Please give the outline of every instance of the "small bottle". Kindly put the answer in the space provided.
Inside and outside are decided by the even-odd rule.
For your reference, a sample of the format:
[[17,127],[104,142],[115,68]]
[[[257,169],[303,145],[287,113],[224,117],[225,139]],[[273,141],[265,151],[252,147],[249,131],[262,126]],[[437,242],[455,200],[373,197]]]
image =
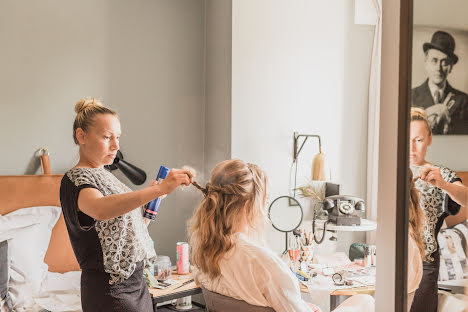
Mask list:
[[[151,201],[148,203],[144,213],[144,217],[152,221],[156,219],[156,216],[162,199],[160,198],[156,198],[156,199]],[[166,167],[165,166],[161,166],[157,175],[156,180],[159,184],[166,178],[170,170]]]
[[163,281],[170,279],[171,279],[172,275],[171,270],[171,262],[169,257],[167,256],[158,256],[155,262],[155,275],[158,280]]

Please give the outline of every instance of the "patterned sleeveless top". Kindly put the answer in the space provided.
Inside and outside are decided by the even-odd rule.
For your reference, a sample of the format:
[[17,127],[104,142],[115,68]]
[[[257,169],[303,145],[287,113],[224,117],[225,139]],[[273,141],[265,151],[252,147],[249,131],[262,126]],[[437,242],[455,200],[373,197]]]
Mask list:
[[[424,228],[423,239],[425,247],[425,257],[424,261],[429,262],[434,262],[434,256],[439,250],[437,239],[438,234],[445,218],[449,215],[458,213],[460,206],[451,199],[445,191],[426,182],[419,179],[415,182],[415,187],[420,193],[420,205],[425,213],[426,221]],[[441,166],[435,166],[441,169],[440,170],[441,174],[444,180],[451,183],[462,180],[451,169]],[[417,176],[420,167],[412,167],[413,175]]]
[[109,284],[112,285],[120,283],[132,275],[138,262],[144,261],[146,267],[155,260],[156,254],[146,226],[144,222],[141,209],[135,209],[121,216],[107,220],[101,221],[95,220],[79,210],[77,201],[80,190],[84,188],[94,188],[98,190],[105,196],[130,192],[132,191],[105,168],[75,168],[68,171],[64,176],[61,183],[60,196],[64,216],[73,249],[81,269],[103,271],[110,274]]

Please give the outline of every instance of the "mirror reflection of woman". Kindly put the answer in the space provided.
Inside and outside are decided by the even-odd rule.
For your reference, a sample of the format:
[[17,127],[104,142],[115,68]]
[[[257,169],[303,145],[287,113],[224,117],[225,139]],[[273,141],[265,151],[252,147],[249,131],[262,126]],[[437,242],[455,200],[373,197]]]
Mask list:
[[438,299],[437,292],[437,283],[439,272],[440,257],[437,236],[446,216],[457,214],[460,209],[460,205],[468,205],[468,188],[462,185],[461,180],[454,171],[446,167],[433,164],[426,160],[427,148],[432,144],[432,134],[425,111],[417,108],[412,108],[411,112],[410,133],[410,166],[415,178],[420,177],[415,182],[415,187],[420,193],[420,205],[426,215],[426,223],[422,234],[425,246],[425,253],[423,265],[423,277],[414,297],[411,312],[437,312]]
[[[262,244],[259,238],[263,236],[263,226],[266,214],[266,174],[256,165],[248,164],[241,160],[228,160],[218,164],[212,171],[210,181],[203,190],[205,196],[190,222],[189,231],[195,282],[208,290],[229,297],[244,301],[254,306],[271,307],[276,311],[296,312],[301,311],[321,311],[317,307],[304,301],[301,296],[298,280],[283,260]],[[361,312],[374,311],[374,299],[368,295],[356,295],[343,302],[335,311],[357,311]]]

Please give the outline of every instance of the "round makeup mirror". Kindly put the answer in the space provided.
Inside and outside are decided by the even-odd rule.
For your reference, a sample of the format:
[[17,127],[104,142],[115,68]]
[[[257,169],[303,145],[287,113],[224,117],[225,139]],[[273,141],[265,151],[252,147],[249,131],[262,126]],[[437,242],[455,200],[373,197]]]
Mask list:
[[277,198],[270,204],[269,209],[269,218],[274,228],[279,231],[285,233],[286,237],[286,245],[285,252],[287,252],[288,246],[287,233],[295,230],[299,227],[302,222],[303,218],[303,211],[302,207],[298,201],[294,198],[289,196],[282,196]]
[[289,232],[297,229],[302,222],[303,216],[303,210],[299,202],[295,198],[288,196],[282,196],[277,198],[270,204],[269,211],[269,218],[271,221],[274,228],[279,231],[284,232]]

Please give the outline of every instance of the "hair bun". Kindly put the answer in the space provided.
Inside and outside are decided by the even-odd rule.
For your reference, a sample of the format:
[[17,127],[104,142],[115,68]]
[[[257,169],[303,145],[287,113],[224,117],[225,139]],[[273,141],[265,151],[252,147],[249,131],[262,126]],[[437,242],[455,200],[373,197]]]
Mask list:
[[101,102],[95,98],[93,97],[86,97],[88,98],[83,98],[78,101],[75,105],[75,112],[78,113],[83,111],[87,109],[88,107],[103,106]]
[[421,108],[417,107],[412,107],[411,110],[411,118],[418,117],[427,120],[427,114],[425,110]]

